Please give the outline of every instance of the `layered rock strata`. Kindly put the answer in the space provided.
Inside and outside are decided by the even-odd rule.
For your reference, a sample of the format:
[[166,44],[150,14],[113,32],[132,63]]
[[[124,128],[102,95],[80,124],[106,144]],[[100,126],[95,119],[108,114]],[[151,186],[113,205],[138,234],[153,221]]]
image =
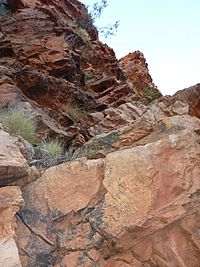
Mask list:
[[[0,1],[0,45],[0,107],[5,112],[11,108],[18,107],[37,121],[36,142],[55,138],[63,143],[65,152],[61,157],[49,159],[48,152],[28,143],[19,136],[10,136],[1,124],[0,131],[0,267],[90,267],[94,266],[103,267],[198,267],[200,263],[200,237],[199,233],[200,211],[200,153],[200,89],[199,84],[178,92],[173,96],[162,97],[152,80],[143,54],[138,51],[129,54],[118,62],[112,49],[99,41],[97,30],[92,24],[85,6],[76,0],[45,1],[41,0]],[[75,119],[69,109],[69,104],[83,111]]]

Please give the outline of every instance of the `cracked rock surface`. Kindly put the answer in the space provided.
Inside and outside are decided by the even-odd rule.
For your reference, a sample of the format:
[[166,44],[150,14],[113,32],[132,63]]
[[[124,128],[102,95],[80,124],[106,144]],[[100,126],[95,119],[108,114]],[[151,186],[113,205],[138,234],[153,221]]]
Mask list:
[[[35,119],[36,125],[35,143],[30,144],[19,136],[12,136],[7,133],[4,126],[0,124],[0,267],[200,267],[200,84],[191,87],[178,92],[173,96],[161,96],[150,75],[144,55],[139,51],[131,53],[118,61],[113,50],[99,41],[97,29],[93,26],[85,6],[76,0],[8,0],[0,0],[0,113],[16,107]],[[59,157],[55,157],[38,146],[39,141],[57,140],[62,143],[64,151]],[[80,108],[78,115],[66,108]]]
[[6,187],[1,187],[0,190],[0,266],[5,267],[7,266],[12,267],[16,266],[17,267],[22,267],[18,252],[18,250],[14,239],[15,233],[16,224],[14,216],[18,210],[19,210],[22,205],[23,201],[21,194],[20,188],[16,186],[8,186]]
[[68,266],[69,262],[73,266],[118,266],[119,262],[123,266],[141,266],[145,262],[153,266],[157,264],[161,266],[169,266],[175,263],[181,267],[183,261],[186,266],[198,266],[199,260],[200,246],[198,233],[199,209],[199,190],[200,186],[199,179],[200,167],[199,148],[199,135],[194,131],[200,127],[200,121],[187,115],[176,115],[163,120],[161,124],[149,138],[148,143],[110,153],[104,159],[92,160],[82,159],[72,162],[66,163],[47,169],[39,179],[24,187],[23,194],[25,205],[18,214],[17,241],[20,255],[23,266]]

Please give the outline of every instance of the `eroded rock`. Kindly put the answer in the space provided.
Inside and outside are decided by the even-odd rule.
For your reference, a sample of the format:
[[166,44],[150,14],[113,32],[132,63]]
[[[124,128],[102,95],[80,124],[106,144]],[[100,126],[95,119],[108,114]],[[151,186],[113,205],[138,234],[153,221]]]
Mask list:
[[18,210],[19,210],[22,205],[23,201],[22,202],[21,192],[19,187],[11,186],[6,186],[8,187],[4,187],[0,188],[0,266],[5,267],[20,267],[22,266],[19,258],[18,251],[14,238],[15,234],[16,223],[15,222],[14,216]]
[[159,93],[159,92],[152,79],[149,73],[148,66],[145,59],[143,54],[139,51],[134,51],[136,52],[130,53],[126,56],[120,59],[119,64],[125,73],[128,79],[128,80],[132,85],[140,94],[141,95],[145,95],[144,88],[149,88],[152,92],[156,92]]
[[[40,179],[24,188],[23,196],[26,201],[25,206],[20,213],[18,223],[18,244],[21,251],[26,250],[29,255],[37,255],[36,258],[44,262],[40,255],[47,255],[46,259],[54,266],[61,266],[69,263],[73,266],[89,266],[93,264],[100,266],[141,266],[144,262],[164,267],[176,262],[179,267],[182,263],[196,267],[199,260],[198,256],[200,251],[198,241],[188,247],[189,255],[185,252],[181,255],[180,242],[182,248],[192,244],[197,236],[198,227],[195,222],[199,217],[199,190],[200,186],[198,176],[200,172],[199,143],[199,136],[195,131],[200,128],[200,121],[188,115],[176,115],[162,120],[146,140],[138,141],[134,147],[117,151],[109,154],[103,159],[89,161],[85,159],[67,163],[48,169]],[[24,266],[34,266],[34,261],[20,253]],[[35,239],[38,243],[33,250],[32,246]],[[52,249],[57,246],[57,253]]]
[[[104,162],[101,160],[88,161],[85,159],[69,163],[65,163],[55,167],[50,168],[44,172],[41,178],[25,187],[23,191],[23,197],[26,199],[24,208],[20,211],[18,219],[17,241],[23,266],[33,266],[37,262],[38,265],[47,264],[62,266],[61,262],[68,264],[74,262],[72,266],[76,266],[79,257],[87,258],[88,262],[93,262],[89,257],[84,255],[92,249],[97,250],[93,247],[93,243],[99,246],[101,242],[101,237],[98,232],[91,228],[87,218],[88,214],[93,207],[102,200],[105,190],[101,182],[103,178]],[[25,251],[31,257],[27,257],[23,252]],[[73,252],[71,256],[66,256],[71,252]],[[78,255],[76,260],[76,254],[76,250]],[[35,243],[34,248],[31,244]],[[55,247],[58,252],[56,254]]]
[[[138,51],[132,53],[118,61],[113,50],[98,40],[98,34],[89,17],[85,6],[76,0],[47,1],[33,0],[8,0],[12,15],[0,17],[0,107],[7,108],[16,106],[35,117],[37,121],[37,140],[57,139],[65,145],[65,150],[79,148],[75,153],[86,158],[49,168],[39,177],[39,172],[27,165],[27,159],[38,160],[34,156],[34,148],[0,130],[0,185],[20,185],[23,189],[24,206],[17,214],[17,243],[23,267],[53,266],[112,267],[144,266],[153,267],[157,266],[198,267],[200,263],[199,210],[199,176],[200,172],[199,143],[200,128],[199,117],[199,85],[179,92],[172,97],[160,97],[160,93],[152,81],[144,55]],[[4,267],[21,266],[13,237],[14,233],[14,222],[13,217],[21,204],[19,187],[0,187],[0,265]],[[64,109],[64,105],[71,102],[85,109],[87,114],[83,120],[80,113],[77,120]],[[66,160],[62,159],[54,162],[58,164]]]
[[0,155],[1,153],[0,162],[0,185],[7,185],[18,180],[28,176],[28,166],[26,160],[21,153],[20,150],[16,144],[14,139],[7,133],[2,130],[0,130]]
[[189,107],[189,114],[196,117],[200,118],[200,83],[189,88],[179,91],[178,92],[174,94],[175,99],[179,99],[180,101],[188,103]]

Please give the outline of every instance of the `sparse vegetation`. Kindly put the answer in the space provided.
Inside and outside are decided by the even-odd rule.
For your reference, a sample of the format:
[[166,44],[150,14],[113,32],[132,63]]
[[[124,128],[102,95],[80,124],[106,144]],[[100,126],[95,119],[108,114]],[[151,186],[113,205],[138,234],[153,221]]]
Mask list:
[[1,111],[0,116],[0,121],[7,132],[12,135],[18,135],[20,136],[27,141],[31,143],[34,141],[34,137],[36,128],[36,124],[34,118],[33,118],[29,115],[25,113],[22,110],[15,108],[11,109],[6,109]]
[[106,0],[101,0],[101,2],[97,1],[94,3],[92,9],[89,14],[90,14],[91,18],[92,18],[93,22],[97,19],[101,17],[103,11],[108,5],[108,1]]
[[[91,8],[89,5],[88,8],[89,10],[88,17],[82,17],[77,20],[77,22],[78,26],[82,28],[88,30],[92,25],[96,25],[95,24],[96,19],[100,18],[104,10],[108,5],[108,1],[106,0],[102,0],[100,1],[96,1]],[[117,22],[111,23],[102,27],[100,27],[96,26],[98,31],[104,38],[108,38],[114,35],[115,35],[119,25],[119,21],[115,21]]]
[[11,16],[12,14],[12,12],[10,8],[9,9],[8,1],[6,0],[0,0],[0,16]]
[[93,73],[89,72],[85,72],[85,77],[84,75],[85,83],[86,84],[91,83],[95,81],[95,78]]
[[148,101],[150,100],[144,97],[141,97],[140,100],[141,103],[146,106],[150,104],[151,102],[152,101]]
[[37,145],[40,147],[40,148],[46,151],[52,156],[56,157],[62,155],[64,150],[62,144],[55,140],[52,140],[48,141],[44,141]]
[[145,94],[149,97],[154,100],[160,97],[160,93],[152,90],[147,87],[143,87],[145,88],[143,90]]
[[84,108],[84,107],[78,105],[72,102],[69,102],[63,106],[64,111],[75,121],[83,119],[87,116],[87,112]]
[[119,22],[120,24],[119,20],[117,21],[113,24],[109,24],[105,26],[101,27],[98,27],[98,32],[99,30],[100,35],[104,36],[104,38],[109,38],[115,35],[119,26]]
[[81,147],[76,150],[72,149],[74,148],[69,148],[66,152],[60,155],[52,156],[46,149],[46,152],[48,152],[49,155],[45,155],[45,153],[42,153],[40,152],[41,148],[42,148],[43,152],[45,151],[41,146],[40,148],[38,145],[39,150],[36,154],[35,153],[36,157],[31,159],[30,164],[36,166],[39,170],[43,170],[48,168],[54,166],[58,165],[62,163],[72,161],[82,157],[87,157],[87,148],[83,148]]
[[146,97],[142,97],[140,100],[144,105],[148,105],[154,100],[159,98],[160,97],[160,93],[152,90],[147,87],[144,87],[143,92],[145,93]]

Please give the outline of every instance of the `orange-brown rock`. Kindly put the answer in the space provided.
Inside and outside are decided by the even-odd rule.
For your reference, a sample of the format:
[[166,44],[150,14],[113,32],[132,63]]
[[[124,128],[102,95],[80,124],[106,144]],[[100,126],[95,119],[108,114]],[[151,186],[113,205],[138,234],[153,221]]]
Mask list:
[[148,66],[145,59],[143,54],[139,51],[134,51],[136,52],[130,53],[126,56],[120,59],[119,64],[122,69],[125,73],[128,80],[132,85],[140,94],[141,95],[145,95],[145,92],[143,91],[145,87],[149,89],[158,93],[159,92],[152,79],[149,73]]
[[[125,85],[125,79],[112,49],[98,41],[97,33],[95,27],[92,25],[84,5],[77,1],[66,1],[62,0],[58,4],[56,0],[46,4],[42,1],[17,1],[19,2],[10,1],[11,8],[16,12],[12,17],[1,17],[1,36],[0,45],[2,56],[1,62],[10,66],[10,60],[15,61],[12,65],[12,71],[19,73],[24,66],[29,66],[30,71],[37,70],[45,75],[46,80],[40,85],[41,81],[35,74],[37,82],[33,90],[29,90],[27,96],[37,101],[35,94],[43,95],[43,101],[46,97],[46,86],[48,86],[49,80],[48,76],[52,76],[64,79],[72,83],[71,87],[85,87],[86,76],[90,74],[96,79],[105,75],[109,77],[113,76],[115,79],[120,80],[121,85]],[[56,94],[60,95],[60,91],[67,91],[66,87],[61,84],[56,89]],[[130,88],[121,92],[120,98],[125,97],[131,90]],[[24,80],[27,79],[26,82],[31,84],[33,78],[24,76]],[[115,102],[117,98],[108,100],[102,99],[107,103]],[[63,95],[63,102],[69,101],[68,95]],[[53,102],[54,97],[50,93],[48,97]],[[91,87],[87,84],[87,91]],[[77,88],[77,96],[79,93],[79,88]],[[37,100],[41,102],[41,97]],[[47,105],[44,100],[43,105]],[[114,88],[110,88],[109,92]],[[101,96],[97,97],[101,100]]]
[[54,77],[50,76],[46,76],[38,72],[29,70],[21,70],[16,76],[18,85],[25,94],[27,96],[32,99],[36,101],[40,104],[50,108],[55,109],[62,111],[66,103],[66,99],[72,103],[76,103],[86,108],[93,109],[97,106],[96,102],[93,96],[90,94],[77,89],[74,84],[67,81],[63,79],[58,79]]
[[[197,267],[199,263],[200,245],[198,238],[199,202],[199,192],[200,184],[198,178],[200,172],[199,143],[199,136],[196,131],[200,128],[200,122],[198,118],[194,118],[186,114],[163,118],[148,136],[135,143],[134,147],[110,153],[103,159],[88,161],[84,159],[48,169],[39,180],[23,188],[23,196],[26,204],[19,214],[17,237],[17,241],[23,266],[34,266],[33,254],[38,260],[38,264],[47,263],[57,267],[68,264],[72,266],[89,266],[94,263],[98,266],[135,266],[142,267],[144,263],[154,266],[164,267],[172,265]],[[26,256],[21,252],[25,250],[30,257]],[[57,252],[52,248],[57,247]],[[35,245],[33,250],[33,241]]]
[[39,176],[39,174],[35,167],[29,167],[26,159],[22,153],[22,143],[20,148],[20,143],[17,138],[12,137],[7,133],[1,129],[0,130],[0,186],[10,185],[14,185],[23,186],[34,180],[36,180]]
[[161,127],[160,123],[162,120],[175,115],[187,115],[189,112],[189,105],[185,102],[180,101],[173,98],[165,97],[148,106],[144,106],[139,102],[129,102],[122,104],[116,108],[112,107],[104,110],[103,112],[91,113],[89,118],[90,122],[88,125],[88,130],[91,136],[93,136],[90,140],[83,145],[81,149],[88,158],[97,158],[101,155],[105,155],[118,149],[132,147],[138,144],[139,141],[148,143],[150,135],[152,132],[156,139],[157,132],[153,133],[155,129]]
[[[41,158],[49,153],[26,143],[22,138],[13,138],[0,129],[0,187],[0,211],[0,266],[45,267],[92,267],[200,267],[200,238],[199,234],[200,212],[200,184],[199,180],[200,168],[200,140],[199,85],[179,92],[172,97],[162,97],[152,80],[143,54],[137,50],[118,61],[113,50],[99,41],[97,32],[83,4],[76,0],[16,0],[9,0],[1,14],[0,21],[0,107],[5,111],[9,108],[18,107],[35,118],[37,125],[36,141],[54,139],[61,141],[67,153],[44,164],[45,171],[39,173],[34,167],[30,167],[27,162],[40,168]],[[64,108],[66,103],[73,103],[76,107],[85,109],[75,119],[71,113]],[[16,212],[17,223],[16,240],[18,252],[13,238],[15,225],[13,217]],[[20,191],[16,184],[21,187],[25,205],[18,211],[21,201]],[[77,161],[65,162],[76,157]]]
[[[67,163],[51,168],[44,172],[41,178],[27,186],[23,190],[23,197],[26,199],[24,207],[20,212],[18,217],[17,240],[22,266],[34,266],[34,264],[49,266],[50,264],[57,266],[62,266],[62,263],[69,264],[76,267],[77,261],[82,261],[79,258],[83,257],[83,264],[86,260],[84,254],[89,253],[93,250],[93,255],[96,250],[95,243],[98,248],[102,239],[98,232],[91,228],[90,224],[87,218],[88,214],[96,204],[100,202],[105,192],[102,182],[104,171],[104,164],[102,160],[87,161],[86,158],[78,161]],[[98,252],[95,257],[91,255],[86,256],[87,260],[90,264],[95,261],[99,261]],[[70,256],[66,256],[71,252]],[[59,252],[57,253],[54,248]]]
[[200,118],[200,84],[198,84],[196,85],[191,87],[183,90],[181,90],[174,94],[174,98],[184,102],[188,103],[189,107],[189,114],[196,117]]
[[20,261],[18,253],[18,251],[14,238],[16,225],[14,216],[18,210],[19,210],[22,205],[23,201],[22,202],[21,192],[19,187],[11,186],[6,186],[8,187],[4,187],[0,188],[0,266],[3,267],[22,267]]
[[[160,129],[157,135],[157,140],[149,140],[148,144],[112,153],[106,157],[106,167],[105,176],[103,183],[108,192],[105,197],[105,203],[103,207],[105,219],[106,230],[113,236],[119,237],[124,235],[127,229],[134,225],[140,225],[145,218],[155,218],[157,214],[167,220],[162,222],[164,225],[170,223],[170,218],[175,216],[174,212],[169,213],[168,209],[174,205],[176,212],[176,216],[180,216],[181,213],[186,214],[186,210],[182,207],[177,207],[178,203],[186,198],[186,203],[191,200],[187,197],[198,190],[200,184],[196,176],[200,170],[200,159],[198,155],[199,148],[197,145],[199,137],[194,131],[200,127],[199,120],[194,121],[189,117],[183,117],[175,116],[161,122],[167,125]],[[189,155],[193,155],[189,165],[190,166],[189,175],[186,174],[185,166]],[[183,145],[188,137],[189,141],[187,145]],[[130,239],[130,242],[137,242],[136,236],[134,241]],[[146,226],[149,224],[145,221]],[[110,232],[108,231],[110,224]],[[111,204],[112,200],[115,203]]]
[[2,130],[0,130],[0,155],[1,153],[0,160],[0,186],[9,184],[13,182],[28,176],[28,166],[26,160],[21,153],[13,138],[7,133]]
[[[73,102],[77,105],[82,107],[87,111],[93,112],[102,111],[110,106],[116,107],[129,101],[138,100],[140,97],[137,90],[128,83],[125,76],[118,63],[113,50],[99,41],[96,28],[92,25],[91,20],[84,5],[77,1],[64,0],[56,1],[35,1],[23,0],[13,1],[7,1],[12,11],[12,16],[0,16],[0,89],[1,95],[0,106],[6,106],[12,104],[16,105],[20,107],[24,107],[24,102],[29,102],[38,118],[39,118],[37,105],[51,109],[43,115],[42,124],[48,129],[45,133],[44,137],[56,137],[60,139],[61,135],[70,137],[69,140],[82,136],[86,142],[90,138],[87,132],[87,124],[91,122],[81,122],[81,127],[76,125],[76,134],[73,135],[68,129],[72,124],[76,124],[76,121],[60,113],[63,109],[65,103]],[[60,121],[57,124],[51,117],[52,112]],[[62,131],[55,131],[57,127]],[[74,139],[68,146],[75,142]],[[68,133],[63,133],[67,130]]]

